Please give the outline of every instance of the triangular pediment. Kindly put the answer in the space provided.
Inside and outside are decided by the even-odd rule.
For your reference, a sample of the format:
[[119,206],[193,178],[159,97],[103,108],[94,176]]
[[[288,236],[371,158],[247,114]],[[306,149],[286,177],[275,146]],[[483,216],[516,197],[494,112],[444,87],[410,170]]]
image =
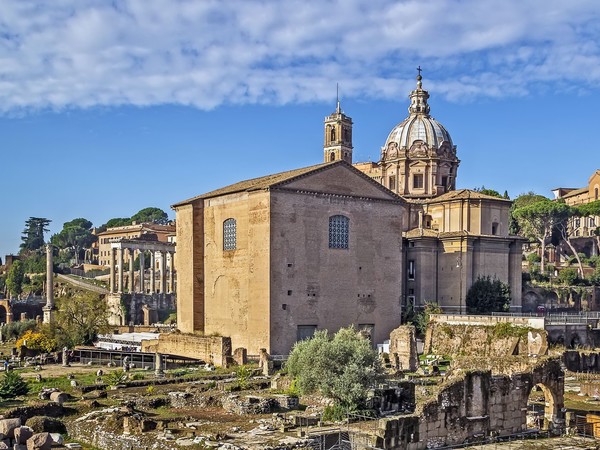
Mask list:
[[402,201],[400,197],[395,194],[384,187],[382,185],[346,163],[339,163],[326,166],[312,172],[307,173],[294,179],[282,182],[271,188],[312,192],[385,200]]

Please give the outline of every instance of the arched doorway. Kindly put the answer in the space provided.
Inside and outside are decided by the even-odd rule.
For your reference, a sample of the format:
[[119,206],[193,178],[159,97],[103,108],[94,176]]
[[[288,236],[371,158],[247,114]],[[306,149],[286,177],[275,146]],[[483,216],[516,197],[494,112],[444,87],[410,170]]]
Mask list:
[[534,385],[529,394],[527,405],[527,420],[526,418],[527,429],[532,430],[546,431],[550,429],[556,416],[556,400],[552,392],[548,387],[541,383]]

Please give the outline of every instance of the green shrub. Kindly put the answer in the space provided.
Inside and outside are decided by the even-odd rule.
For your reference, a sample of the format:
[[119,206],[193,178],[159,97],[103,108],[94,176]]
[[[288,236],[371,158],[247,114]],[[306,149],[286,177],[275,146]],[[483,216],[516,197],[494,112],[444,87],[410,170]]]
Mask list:
[[127,373],[126,373],[121,369],[117,369],[117,370],[110,372],[104,376],[104,381],[109,385],[113,386],[121,384],[126,383],[128,379]]
[[249,367],[245,366],[239,366],[236,370],[236,377],[237,383],[240,387],[242,389],[246,389],[248,385],[248,383],[252,375],[252,371]]
[[491,312],[508,311],[511,300],[510,286],[494,277],[493,279],[489,276],[479,276],[470,287],[466,297],[467,313],[486,314]]
[[370,341],[363,337],[355,328],[342,328],[333,336],[329,336],[326,330],[317,331],[313,338],[297,342],[292,350],[286,364],[289,376],[297,380],[297,387],[300,394],[318,393],[333,400],[335,404],[346,410],[356,410],[363,405],[367,397],[368,390],[381,376],[382,370],[377,352],[373,349]]
[[324,410],[322,417],[322,421],[329,422],[341,421],[345,419],[347,415],[347,409],[340,405],[337,404],[332,406],[327,406]]
[[573,268],[563,268],[559,273],[557,279],[560,283],[569,286],[575,284],[578,278],[578,274],[577,269]]
[[16,340],[20,338],[26,331],[35,329],[38,323],[34,320],[26,320],[24,321],[15,321],[7,324],[2,327],[2,335],[5,340]]
[[28,385],[18,372],[12,371],[14,370],[10,370],[5,372],[0,382],[0,398],[7,399],[14,398],[18,396],[25,395],[29,392],[29,387]]

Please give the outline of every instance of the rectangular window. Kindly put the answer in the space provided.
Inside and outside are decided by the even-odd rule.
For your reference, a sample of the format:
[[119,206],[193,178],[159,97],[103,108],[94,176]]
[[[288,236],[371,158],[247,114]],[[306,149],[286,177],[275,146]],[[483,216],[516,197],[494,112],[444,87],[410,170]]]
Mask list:
[[298,325],[297,330],[297,341],[300,341],[312,338],[317,330],[317,326],[315,325]]
[[498,223],[494,223],[496,222],[492,223],[492,235],[497,235],[498,233]]
[[408,279],[410,280],[414,280],[415,278],[415,261],[413,260],[409,260],[408,263]]
[[236,220],[232,218],[223,221],[223,250],[236,250]]
[[575,220],[575,227],[578,228],[580,227],[580,220],[581,219],[577,218]]
[[414,174],[413,177],[413,188],[416,189],[422,189],[424,186],[424,175],[422,174]]
[[589,221],[589,226],[591,227],[595,227],[595,220],[594,218],[590,218]]
[[447,187],[448,183],[448,177],[446,176],[442,176],[441,181],[442,186]]
[[349,249],[349,218],[345,216],[341,215],[337,215],[329,217],[329,248],[336,249]]
[[388,186],[390,190],[396,190],[396,177],[394,176],[390,176],[389,179],[389,186]]

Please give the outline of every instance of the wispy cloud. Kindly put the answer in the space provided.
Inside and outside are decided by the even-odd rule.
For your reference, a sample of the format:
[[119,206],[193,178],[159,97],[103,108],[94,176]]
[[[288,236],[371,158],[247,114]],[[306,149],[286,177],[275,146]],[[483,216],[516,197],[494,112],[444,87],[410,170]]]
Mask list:
[[597,88],[600,84],[600,8],[595,0],[518,0],[442,0],[422,1],[350,0],[222,1],[144,0],[48,1],[6,0],[0,14],[0,111],[7,113],[48,108],[56,109],[129,104],[137,105],[182,104],[207,109],[223,104],[264,103],[278,104],[332,99],[334,82],[340,81],[346,96],[389,98],[403,95],[411,84],[417,64],[426,68],[426,87],[453,99],[488,96],[524,95],[536,89],[568,90]]

